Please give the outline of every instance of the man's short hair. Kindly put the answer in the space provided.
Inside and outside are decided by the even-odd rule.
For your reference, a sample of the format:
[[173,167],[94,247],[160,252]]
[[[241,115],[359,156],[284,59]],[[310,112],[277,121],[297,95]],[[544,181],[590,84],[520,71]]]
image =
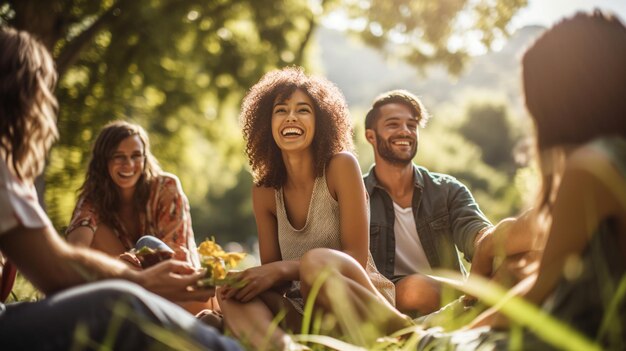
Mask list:
[[365,120],[365,129],[372,129],[377,119],[380,115],[380,108],[386,104],[397,103],[404,105],[409,108],[412,114],[417,120],[420,127],[424,127],[429,117],[429,114],[417,96],[405,90],[393,90],[380,94],[374,101],[372,107],[367,114]]

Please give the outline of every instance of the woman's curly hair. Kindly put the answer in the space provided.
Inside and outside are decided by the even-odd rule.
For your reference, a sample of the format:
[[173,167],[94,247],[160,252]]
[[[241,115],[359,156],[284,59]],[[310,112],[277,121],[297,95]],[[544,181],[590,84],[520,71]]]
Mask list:
[[109,173],[108,165],[118,146],[124,139],[137,135],[144,146],[144,167],[141,176],[137,182],[134,197],[134,206],[137,211],[143,211],[149,198],[152,181],[161,173],[161,169],[157,161],[151,152],[147,133],[141,126],[123,121],[114,121],[106,124],[95,141],[84,184],[79,189],[79,198],[90,202],[102,222],[120,231],[116,211],[120,206],[120,196],[117,186],[113,181]]
[[272,110],[275,102],[287,100],[296,90],[300,90],[309,96],[313,102],[315,115],[315,135],[311,146],[313,153],[316,176],[321,176],[326,165],[333,155],[341,151],[348,151],[353,152],[352,127],[348,109],[343,93],[331,82],[325,78],[317,76],[307,76],[301,67],[288,67],[280,70],[275,70],[265,74],[258,83],[253,86],[243,100],[240,118],[243,126],[243,133],[246,144],[245,151],[252,169],[255,185],[260,186],[271,187],[277,189],[284,185],[287,176],[280,149],[273,138],[271,127]]
[[52,144],[59,136],[56,125],[57,101],[53,93],[56,83],[57,75],[52,58],[44,45],[26,32],[0,26],[0,155],[14,175],[20,179],[30,182],[42,172],[48,152]]

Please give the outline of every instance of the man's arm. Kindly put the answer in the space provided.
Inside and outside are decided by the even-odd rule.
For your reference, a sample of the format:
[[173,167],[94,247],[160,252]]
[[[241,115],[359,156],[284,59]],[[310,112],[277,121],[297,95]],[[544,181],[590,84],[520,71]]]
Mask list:
[[476,236],[475,245],[475,250],[470,275],[477,274],[486,277],[491,276],[494,266],[494,262],[498,256],[501,261],[507,258],[514,257],[520,254],[525,254],[531,251],[536,250],[534,236],[531,230],[529,221],[532,217],[532,209],[524,213],[517,218],[506,218],[499,222],[496,226],[487,228]]
[[202,274],[182,262],[168,261],[144,271],[134,271],[121,262],[94,250],[83,248],[74,247],[68,244],[49,226],[41,228],[26,228],[20,225],[0,235],[0,249],[36,287],[46,294],[50,294],[67,288],[91,281],[115,278],[128,280],[137,283],[145,288],[174,301],[197,300],[205,300],[214,294],[212,290],[198,290],[189,288]]
[[466,186],[455,179],[450,181],[450,190],[447,204],[450,217],[450,222],[454,243],[463,254],[467,260],[473,261],[476,245],[483,236],[480,234],[488,235],[492,226],[490,222],[482,212],[472,195]]

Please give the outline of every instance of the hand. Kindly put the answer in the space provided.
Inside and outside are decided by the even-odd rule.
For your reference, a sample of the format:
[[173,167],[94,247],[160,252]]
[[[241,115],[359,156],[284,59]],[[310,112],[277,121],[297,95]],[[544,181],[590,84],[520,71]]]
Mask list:
[[253,267],[241,272],[235,273],[228,277],[232,279],[232,281],[229,285],[224,287],[220,290],[222,298],[227,299],[231,298],[241,302],[248,302],[263,292],[273,287],[278,282],[278,271],[275,262],[262,265],[257,267]]
[[493,263],[495,254],[494,245],[494,234],[499,226],[488,228],[481,233],[480,233],[475,245],[475,251],[471,262],[470,277],[476,275],[488,278],[491,276],[493,269]]
[[118,257],[121,261],[125,263],[130,267],[136,270],[141,270],[142,268],[141,263],[137,257],[133,254],[129,252],[125,252],[118,256]]
[[200,288],[196,286],[198,280],[204,277],[205,271],[198,271],[185,262],[177,260],[166,260],[142,271],[138,272],[140,284],[145,288],[172,301],[206,301],[215,294],[214,288]]
[[478,316],[468,325],[468,329],[472,329],[481,327],[488,326],[494,329],[504,329],[508,327],[509,323],[508,319],[503,315],[495,308],[490,308],[485,311]]

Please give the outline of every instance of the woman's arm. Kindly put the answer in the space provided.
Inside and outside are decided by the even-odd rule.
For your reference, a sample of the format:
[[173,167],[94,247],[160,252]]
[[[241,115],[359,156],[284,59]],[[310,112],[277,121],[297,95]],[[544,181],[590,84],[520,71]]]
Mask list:
[[[611,217],[616,218],[622,229],[626,221],[626,182],[604,155],[589,148],[585,148],[577,151],[569,158],[552,208],[552,223],[549,230],[545,247],[536,278],[521,282],[513,289],[518,295],[533,303],[541,304],[556,287],[563,274],[566,261],[572,257],[578,257],[584,250],[601,221]],[[486,324],[502,326],[503,320],[488,313],[482,315],[473,325],[478,326]]]
[[553,291],[562,275],[567,259],[579,256],[588,244],[592,236],[602,221],[610,217],[616,218],[622,227],[626,221],[626,209],[623,204],[626,199],[624,179],[604,155],[590,148],[586,147],[575,152],[568,160],[558,192],[553,205],[552,218],[552,224],[549,231],[544,252],[540,264],[537,279],[530,290],[523,295],[527,300],[540,304],[552,290]]
[[252,200],[258,235],[261,266],[250,268],[236,275],[235,278],[238,282],[242,282],[246,285],[238,289],[234,288],[224,289],[224,298],[232,298],[245,303],[264,291],[277,286],[287,281],[299,280],[299,261],[282,261],[278,239],[278,231],[276,215],[276,204],[274,194],[274,189],[263,187],[254,187],[252,191]]
[[357,160],[352,154],[346,152],[342,152],[332,157],[327,170],[326,176],[329,190],[333,196],[339,203],[339,207],[342,251],[353,257],[365,268],[367,261],[369,249],[369,229],[367,207],[367,197],[360,170]]
[[69,243],[80,247],[90,247],[94,239],[94,232],[88,227],[84,226],[80,226],[69,232],[66,237]]
[[282,260],[278,239],[278,229],[276,215],[276,205],[273,188],[254,186],[252,190],[252,194],[253,210],[257,228],[261,263],[264,264]]
[[77,203],[72,215],[70,223],[66,231],[66,240],[71,244],[82,247],[90,247],[93,243],[99,220],[91,204],[83,198],[80,198]]

